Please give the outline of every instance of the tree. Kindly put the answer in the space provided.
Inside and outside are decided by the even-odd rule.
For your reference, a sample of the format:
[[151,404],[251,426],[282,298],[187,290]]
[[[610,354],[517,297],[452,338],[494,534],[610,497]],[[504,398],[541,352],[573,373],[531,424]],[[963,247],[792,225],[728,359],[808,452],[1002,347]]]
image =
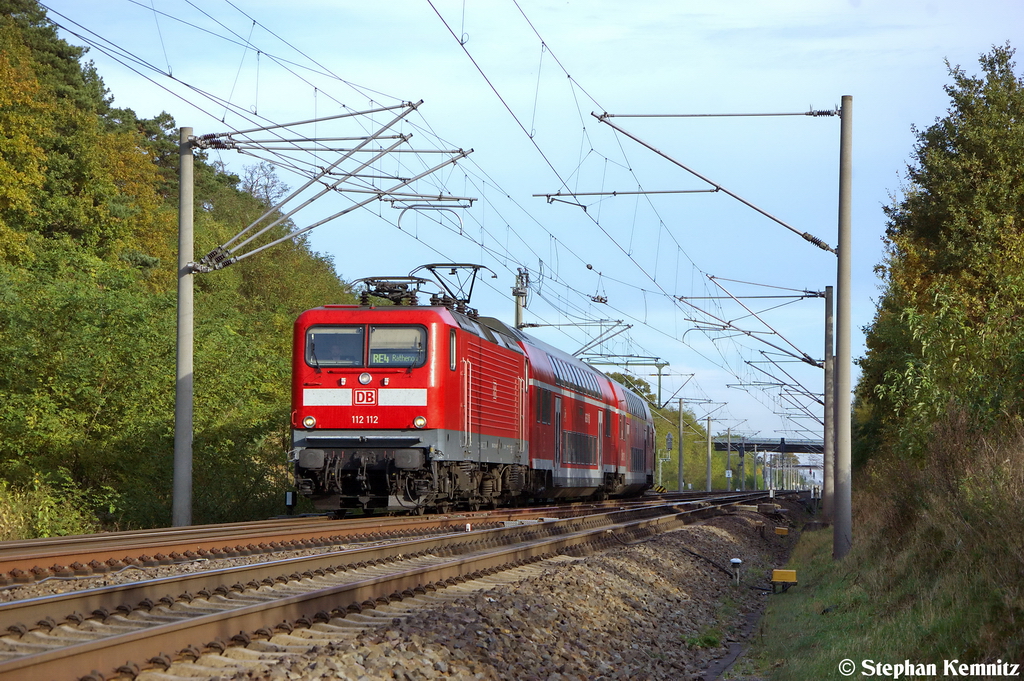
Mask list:
[[[70,490],[68,499],[96,501],[96,508],[82,509],[106,523],[127,527],[160,525],[169,522],[173,431],[177,184],[177,138],[174,120],[165,114],[145,120],[129,109],[116,109],[92,66],[79,61],[85,51],[61,40],[34,0],[0,0],[0,396],[0,492],[0,514],[7,516],[9,499],[38,497],[20,491]],[[286,461],[290,404],[290,345],[292,321],[302,310],[329,302],[352,302],[348,287],[336,276],[331,258],[312,252],[302,237],[230,268],[196,279],[196,521],[204,522],[258,518],[277,511],[289,480]],[[260,169],[264,182],[247,185],[199,153],[195,158],[196,234],[199,249],[222,243],[267,210],[267,204],[282,187],[271,169]],[[285,220],[267,239],[288,235],[292,226]]]
[[1024,343],[1018,328],[1024,316],[1024,154],[1024,81],[1014,73],[1013,49],[1006,44],[981,57],[982,77],[970,77],[961,68],[948,66],[952,82],[945,89],[951,100],[947,115],[922,131],[914,128],[917,140],[902,196],[887,207],[886,261],[878,268],[886,287],[867,335],[868,352],[861,362],[862,376],[858,391],[859,428],[877,434],[881,448],[921,457],[931,427],[950,407],[966,410],[981,424],[1009,415],[1019,415],[1024,404]]
[[241,185],[241,189],[255,197],[269,207],[274,205],[289,192],[289,187],[277,176],[275,167],[267,162],[261,161],[257,164],[245,167]]
[[649,403],[652,408],[659,406],[651,385],[644,379],[632,375],[619,372],[605,372],[608,377],[631,390]]
[[31,54],[22,42],[16,27],[10,22],[0,20],[0,129],[3,133],[0,137],[0,261],[23,261],[31,256],[26,244],[26,236],[16,227],[28,220],[35,210],[34,198],[45,182],[45,151],[38,142],[46,127],[46,119],[54,107],[50,102],[41,101],[41,88],[31,67]]

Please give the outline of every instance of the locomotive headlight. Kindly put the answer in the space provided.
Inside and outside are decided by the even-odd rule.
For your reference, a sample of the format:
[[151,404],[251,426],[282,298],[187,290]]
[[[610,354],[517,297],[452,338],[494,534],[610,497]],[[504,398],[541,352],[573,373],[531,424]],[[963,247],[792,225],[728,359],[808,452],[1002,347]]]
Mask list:
[[305,428],[311,429],[315,427],[316,421],[315,417],[311,416],[307,416],[303,418],[302,423]]
[[418,416],[414,418],[413,422],[414,428],[421,429],[425,427],[427,422],[426,418],[423,416]]
[[365,372],[360,374],[358,378],[360,384],[365,385],[369,384],[372,379],[371,375]]

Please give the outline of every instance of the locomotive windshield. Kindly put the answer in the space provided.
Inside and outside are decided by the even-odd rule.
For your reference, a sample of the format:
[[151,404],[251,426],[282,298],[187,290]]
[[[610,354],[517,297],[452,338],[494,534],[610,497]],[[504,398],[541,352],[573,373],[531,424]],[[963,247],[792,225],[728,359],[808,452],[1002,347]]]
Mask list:
[[363,355],[365,331],[363,326],[321,326],[311,328],[307,331],[306,354],[306,361],[310,366],[345,367],[363,367]]
[[412,367],[422,365],[425,360],[426,330],[420,327],[382,326],[371,326],[369,340],[369,367]]
[[307,365],[314,367],[394,367],[403,368],[420,366],[426,362],[426,329],[418,326],[369,326],[369,342],[367,347],[367,327],[363,325],[353,326],[314,326],[307,331],[305,358]]

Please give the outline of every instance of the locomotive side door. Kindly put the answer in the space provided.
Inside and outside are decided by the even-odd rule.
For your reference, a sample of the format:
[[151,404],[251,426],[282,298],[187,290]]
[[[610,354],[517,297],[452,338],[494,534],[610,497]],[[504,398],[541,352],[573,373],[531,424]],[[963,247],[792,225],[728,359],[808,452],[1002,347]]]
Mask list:
[[462,446],[465,460],[480,461],[480,435],[479,431],[481,394],[477,372],[477,365],[472,355],[475,348],[468,343],[465,347],[465,354],[461,362],[462,373],[461,410]]

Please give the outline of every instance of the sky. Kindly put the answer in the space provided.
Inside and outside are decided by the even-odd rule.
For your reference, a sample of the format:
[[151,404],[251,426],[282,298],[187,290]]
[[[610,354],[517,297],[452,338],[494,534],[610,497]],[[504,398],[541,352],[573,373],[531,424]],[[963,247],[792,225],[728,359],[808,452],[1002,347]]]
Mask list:
[[[948,63],[978,75],[978,58],[996,45],[1024,43],[1024,3],[1007,0],[784,0],[778,1],[612,0],[395,0],[385,3],[299,0],[50,0],[43,3],[67,40],[84,46],[117,104],[147,118],[165,111],[197,134],[224,133],[424,102],[390,130],[413,138],[361,173],[408,177],[443,163],[456,149],[473,152],[402,190],[474,200],[441,204],[436,201],[372,202],[309,231],[312,249],[331,256],[344,279],[408,274],[425,263],[480,263],[496,276],[479,280],[470,304],[484,315],[513,321],[511,288],[520,267],[531,275],[525,320],[543,341],[575,353],[605,332],[612,336],[589,351],[597,362],[629,362],[628,371],[659,386],[652,363],[663,364],[659,397],[715,419],[711,430],[761,437],[820,438],[822,370],[801,359],[824,357],[824,302],[814,295],[835,284],[836,257],[795,235],[806,231],[832,247],[837,243],[839,126],[838,116],[677,117],[681,114],[793,114],[836,110],[845,94],[853,97],[853,355],[864,354],[863,327],[871,323],[881,283],[873,269],[884,259],[885,206],[900,196],[915,134],[947,112]],[[360,136],[377,129],[394,114],[379,112],[290,127],[247,138]],[[208,153],[236,174],[263,160],[273,161],[280,181],[298,190],[308,179],[288,168],[300,152],[217,150]],[[330,192],[292,216],[297,227],[312,225],[368,197]],[[323,168],[341,158],[337,142],[326,142],[302,160]],[[259,254],[232,266],[259,268]],[[286,205],[287,210],[312,196],[308,190]],[[197,256],[219,245],[199,243]]]

